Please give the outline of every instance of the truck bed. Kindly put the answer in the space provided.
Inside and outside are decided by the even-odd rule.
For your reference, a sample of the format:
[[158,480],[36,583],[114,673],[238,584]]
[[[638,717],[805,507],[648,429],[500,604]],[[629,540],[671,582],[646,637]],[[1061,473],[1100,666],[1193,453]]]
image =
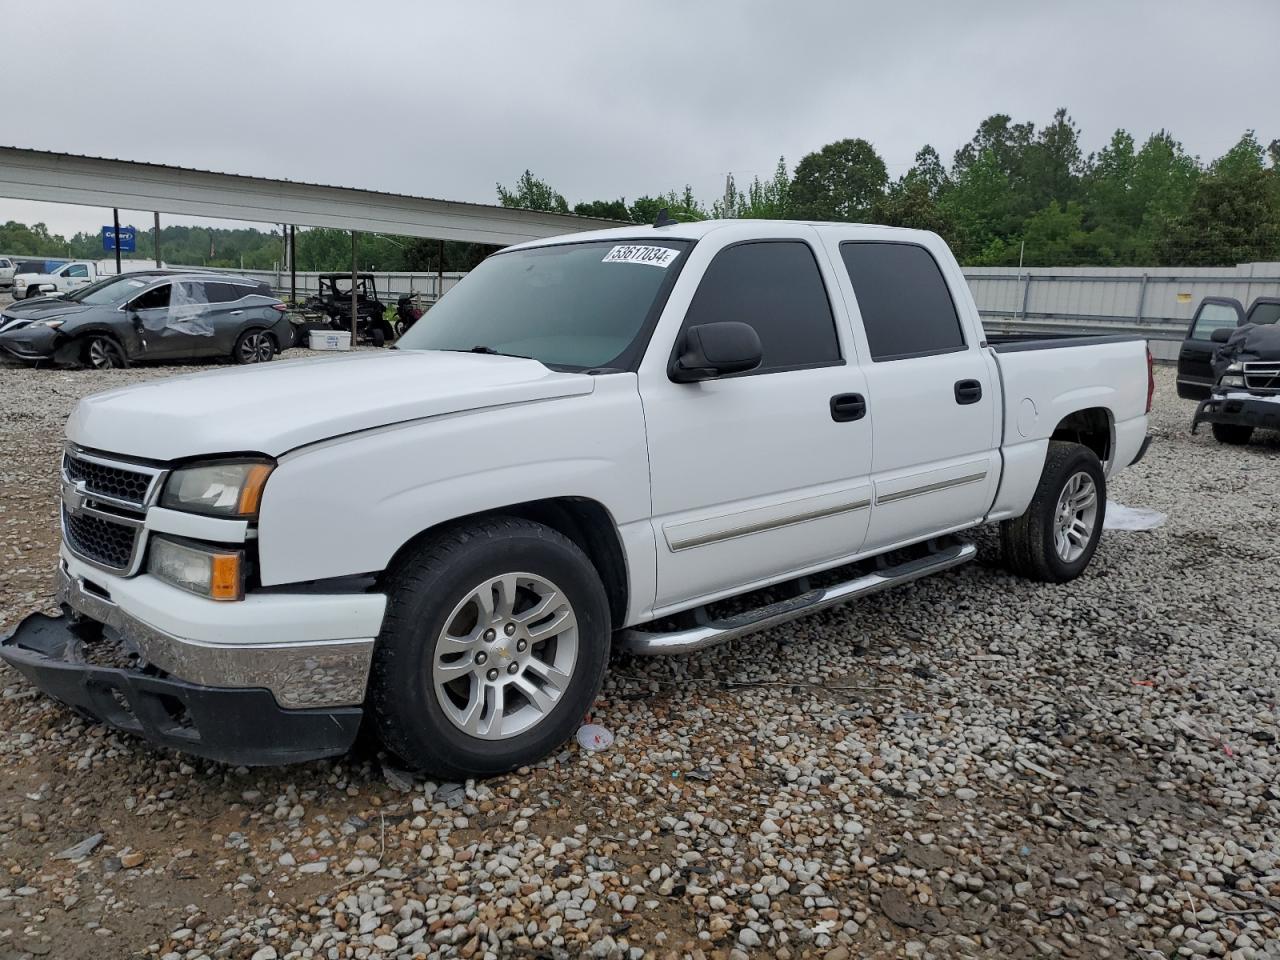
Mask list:
[[1052,333],[1002,334],[988,333],[986,338],[988,345],[998,353],[1008,353],[1095,345],[1133,341],[1144,341],[1146,338],[1129,335],[1098,335],[1088,334]]

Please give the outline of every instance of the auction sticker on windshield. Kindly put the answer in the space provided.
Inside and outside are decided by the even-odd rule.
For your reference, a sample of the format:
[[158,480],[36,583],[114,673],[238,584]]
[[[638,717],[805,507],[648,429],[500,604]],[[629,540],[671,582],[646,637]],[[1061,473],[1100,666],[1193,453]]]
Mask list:
[[613,247],[606,255],[601,262],[632,263],[637,263],[665,268],[673,262],[681,251],[669,247],[640,245],[619,245]]

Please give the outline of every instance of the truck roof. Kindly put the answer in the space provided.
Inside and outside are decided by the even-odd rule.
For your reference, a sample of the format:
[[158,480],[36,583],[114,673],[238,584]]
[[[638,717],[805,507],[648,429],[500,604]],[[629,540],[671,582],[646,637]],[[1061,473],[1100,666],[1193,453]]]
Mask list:
[[684,222],[661,227],[645,224],[626,225],[615,228],[584,232],[539,239],[510,246],[508,250],[566,243],[616,239],[643,240],[651,236],[653,240],[670,239],[698,240],[718,229],[753,224],[769,227],[768,233],[774,233],[779,226],[797,225],[815,228],[831,227],[858,228],[877,235],[888,234],[898,235],[898,239],[919,241],[935,235],[927,231],[862,223],[738,218]]

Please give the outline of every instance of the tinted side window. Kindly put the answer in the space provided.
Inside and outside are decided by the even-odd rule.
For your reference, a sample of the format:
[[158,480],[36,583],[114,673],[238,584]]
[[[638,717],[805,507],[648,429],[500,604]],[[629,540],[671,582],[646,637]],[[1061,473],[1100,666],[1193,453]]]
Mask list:
[[724,321],[746,322],[756,330],[762,345],[763,361],[755,373],[840,363],[841,357],[832,311],[815,257],[809,245],[801,241],[758,241],[731,246],[717,254],[703,276],[686,315],[684,326]]
[[239,299],[247,292],[247,288],[236,286],[227,282],[206,281],[203,285],[205,299],[210,303],[220,303],[231,302]]
[[1199,310],[1191,336],[1194,339],[1209,340],[1214,331],[1221,328],[1235,328],[1238,324],[1239,319],[1237,311],[1232,305],[1217,303],[1204,303]]
[[80,264],[69,266],[65,274],[68,278],[88,278],[88,273],[87,266]]
[[847,242],[840,245],[841,255],[854,289],[873,361],[880,361],[963,350],[965,345],[959,318],[945,280],[935,260],[925,248],[913,244],[885,242]]
[[1259,302],[1252,306],[1248,315],[1248,322],[1261,325],[1276,324],[1280,319],[1280,302]]
[[170,302],[171,284],[164,284],[140,294],[130,305],[131,309],[138,310],[161,308],[167,308]]

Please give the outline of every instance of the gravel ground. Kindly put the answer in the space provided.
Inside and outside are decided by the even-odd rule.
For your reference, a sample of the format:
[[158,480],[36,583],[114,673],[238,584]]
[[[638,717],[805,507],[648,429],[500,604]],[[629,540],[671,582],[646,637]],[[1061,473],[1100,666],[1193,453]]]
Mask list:
[[[371,754],[279,770],[238,769],[167,754],[76,719],[7,671],[0,675],[0,957],[316,958],[415,956],[823,957],[1280,957],[1280,666],[1277,661],[1280,443],[1274,435],[1237,450],[1187,432],[1191,404],[1177,400],[1168,369],[1161,369],[1150,456],[1115,484],[1113,498],[1169,513],[1168,525],[1151,533],[1108,533],[1087,576],[1064,588],[1027,584],[1000,572],[989,535],[979,564],[687,658],[649,661],[619,657],[592,718],[616,733],[612,749],[592,756],[572,746],[539,767],[480,784],[415,783]],[[62,422],[77,398],[101,387],[173,373],[162,368],[106,373],[0,369],[0,623],[47,604],[56,549],[55,474]]]

